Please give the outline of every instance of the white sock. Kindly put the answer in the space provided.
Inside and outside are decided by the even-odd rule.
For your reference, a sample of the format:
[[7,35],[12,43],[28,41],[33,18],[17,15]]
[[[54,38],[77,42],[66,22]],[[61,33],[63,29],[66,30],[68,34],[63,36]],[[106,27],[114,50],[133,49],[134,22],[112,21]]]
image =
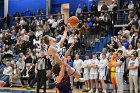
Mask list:
[[83,78],[79,78],[79,80],[77,81],[81,82],[85,82],[85,79]]
[[103,90],[104,93],[107,93],[106,90]]
[[93,88],[90,89],[93,91]]
[[116,92],[115,88],[113,91],[114,92]]

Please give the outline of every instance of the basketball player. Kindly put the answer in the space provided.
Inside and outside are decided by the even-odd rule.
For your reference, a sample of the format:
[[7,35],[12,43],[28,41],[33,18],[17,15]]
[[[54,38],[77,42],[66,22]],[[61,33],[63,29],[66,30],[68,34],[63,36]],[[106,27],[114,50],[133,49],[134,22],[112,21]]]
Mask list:
[[97,69],[99,62],[99,60],[97,58],[97,53],[93,53],[92,57],[93,55],[93,59],[91,59],[91,63],[89,64],[90,72],[90,80],[91,90],[87,92],[89,93],[93,93],[93,80],[95,80],[96,90],[96,92],[94,93],[98,93],[99,92],[98,89],[98,67]]
[[56,93],[72,93],[71,85],[70,82],[70,78],[67,71],[66,70],[63,60],[61,64],[62,65],[55,64],[57,65],[54,65],[52,70],[54,75],[55,75],[56,89]]
[[[57,63],[57,64],[61,65],[63,60],[61,60],[65,57],[62,55],[62,50],[63,42],[65,41],[67,34],[68,30],[70,29],[70,25],[69,24],[66,28],[66,30],[65,30],[61,39],[60,42],[56,43],[56,39],[47,35],[43,37],[45,38],[43,39],[45,44],[49,45],[48,51],[48,55],[53,57],[54,59]],[[80,77],[80,74],[73,68],[71,68],[65,61],[64,64],[65,65],[67,70],[68,70],[68,74],[73,76],[77,79],[81,78]]]
[[67,63],[67,58],[71,50],[74,45],[74,42],[73,42],[65,54],[64,60],[60,63],[62,64],[56,64],[54,65],[52,70],[54,75],[55,75],[56,89],[56,93],[72,93],[71,85],[70,81],[70,77],[68,73],[69,69],[67,72],[67,69],[65,65],[64,64],[66,61]]
[[107,93],[106,88],[107,90],[107,86],[105,82],[106,78],[107,70],[108,60],[105,53],[103,53],[102,56],[102,58],[99,62],[98,67],[99,75],[99,79],[101,82],[101,83],[103,90],[102,92],[105,93]]
[[90,76],[89,75],[90,71],[89,70],[89,66],[88,66],[91,62],[91,60],[89,54],[85,54],[85,59],[82,65],[82,66],[84,70],[83,74],[85,81],[85,89],[81,92],[88,92],[90,89],[90,82],[89,78]]

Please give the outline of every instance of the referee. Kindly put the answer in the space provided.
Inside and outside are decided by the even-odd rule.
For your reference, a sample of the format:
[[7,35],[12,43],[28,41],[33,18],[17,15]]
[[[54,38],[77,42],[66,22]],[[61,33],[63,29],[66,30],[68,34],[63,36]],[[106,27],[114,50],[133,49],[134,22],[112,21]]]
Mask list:
[[44,56],[44,51],[40,51],[40,58],[39,56],[38,60],[36,64],[37,74],[37,93],[39,93],[39,90],[43,84],[44,86],[43,90],[44,92],[45,93],[46,93],[46,69],[49,68],[47,62],[48,64],[49,59],[46,59],[45,54]]

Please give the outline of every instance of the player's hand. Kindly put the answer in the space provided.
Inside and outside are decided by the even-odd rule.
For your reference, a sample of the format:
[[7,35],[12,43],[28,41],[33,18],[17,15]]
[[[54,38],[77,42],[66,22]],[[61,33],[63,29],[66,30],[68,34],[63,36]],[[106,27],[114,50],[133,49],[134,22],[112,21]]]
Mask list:
[[118,65],[116,64],[111,64],[111,67],[116,67]]
[[109,66],[110,68],[113,67],[113,64],[110,64]]
[[89,64],[88,67],[91,68],[91,64]]
[[92,63],[91,65],[94,69],[96,66],[96,65]]
[[71,27],[70,23],[68,23],[65,29],[67,30],[65,31],[69,31]]

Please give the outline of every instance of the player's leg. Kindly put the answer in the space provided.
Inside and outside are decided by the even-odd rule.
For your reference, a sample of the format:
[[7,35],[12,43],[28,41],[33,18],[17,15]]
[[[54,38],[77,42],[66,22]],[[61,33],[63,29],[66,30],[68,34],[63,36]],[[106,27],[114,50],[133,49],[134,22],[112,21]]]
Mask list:
[[77,79],[78,80],[81,76],[79,72],[75,71],[77,70],[71,67],[67,64],[67,58],[63,58],[65,59],[63,60],[64,62],[65,67],[66,65],[66,69],[68,73],[70,76],[74,76],[76,80]]
[[106,78],[103,73],[99,73],[99,78],[101,82],[103,91],[103,93],[107,93],[106,90],[106,85],[104,81]]
[[89,88],[91,88],[89,92],[89,93],[93,93],[93,74],[90,74],[90,83],[91,87]]
[[106,90],[107,87],[104,81],[104,79],[101,80],[103,91],[103,93],[107,93]]
[[116,84],[115,73],[116,72],[111,72],[111,80],[114,91],[112,91],[116,93],[117,88]]
[[95,74],[94,77],[96,89],[96,92],[94,93],[96,93],[100,92],[98,90],[98,74]]

